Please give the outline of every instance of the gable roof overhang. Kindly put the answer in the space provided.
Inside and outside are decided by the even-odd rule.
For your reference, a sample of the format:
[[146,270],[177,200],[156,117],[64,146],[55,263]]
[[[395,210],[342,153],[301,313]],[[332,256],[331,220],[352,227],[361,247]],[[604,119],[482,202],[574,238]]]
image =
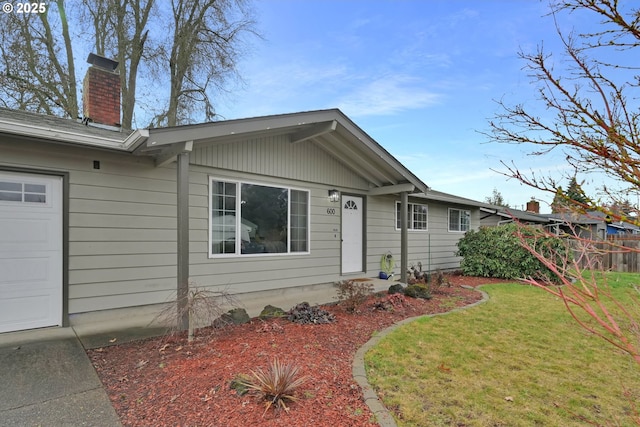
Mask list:
[[333,109],[241,119],[161,128],[142,129],[131,131],[108,129],[93,125],[87,126],[80,121],[15,110],[0,108],[0,134],[52,143],[118,151],[153,157],[157,166],[174,162],[180,153],[192,151],[196,147],[231,143],[275,135],[285,135],[291,144],[310,142],[326,152],[369,183],[369,195],[395,194],[403,192],[414,193],[427,192],[430,188],[338,109]]
[[393,194],[403,192],[425,192],[430,188],[410,171],[338,109],[324,110],[232,120],[174,127],[149,129],[149,138],[134,150],[134,154],[154,156],[158,165],[172,162],[181,151],[190,151],[196,147],[234,143],[249,139],[255,139],[284,134],[292,145],[309,141],[339,161],[346,167],[366,180],[370,186],[370,195]]

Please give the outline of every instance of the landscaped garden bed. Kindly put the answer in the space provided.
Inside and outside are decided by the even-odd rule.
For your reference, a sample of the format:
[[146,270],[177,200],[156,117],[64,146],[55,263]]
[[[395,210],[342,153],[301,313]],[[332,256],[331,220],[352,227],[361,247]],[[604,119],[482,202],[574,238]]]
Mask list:
[[[444,312],[473,303],[481,298],[480,292],[459,286],[496,282],[492,279],[448,276],[451,286],[441,286],[430,300],[406,298],[404,305],[388,310],[374,307],[382,296],[372,296],[352,314],[339,304],[321,307],[335,316],[336,322],[324,324],[297,324],[282,318],[266,320],[255,319],[246,324],[215,329],[207,328],[199,330],[194,341],[189,345],[185,335],[167,336],[87,351],[122,422],[126,426],[376,426],[375,418],[363,400],[362,392],[352,376],[352,363],[355,352],[377,332],[407,317]],[[295,391],[296,401],[287,402],[288,413],[281,409],[265,411],[265,400],[254,391],[243,395],[230,387],[233,380],[242,375],[250,376],[252,371],[267,369],[275,358],[283,362],[299,366],[307,381]]]

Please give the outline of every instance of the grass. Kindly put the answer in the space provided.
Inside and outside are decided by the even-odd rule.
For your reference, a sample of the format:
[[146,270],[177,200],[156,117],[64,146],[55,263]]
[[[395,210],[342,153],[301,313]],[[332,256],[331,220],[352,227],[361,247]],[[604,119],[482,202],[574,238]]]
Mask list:
[[[423,318],[399,328],[385,338],[365,356],[368,378],[387,407],[400,415],[395,419],[400,426],[537,426],[634,425],[635,403],[640,397],[640,369],[631,358],[604,341],[583,331],[570,316],[560,300],[538,289],[514,283],[482,287],[491,296],[489,301],[477,307],[443,316]],[[610,277],[610,285],[617,298],[631,303],[632,284],[640,282],[640,275],[616,274]]]

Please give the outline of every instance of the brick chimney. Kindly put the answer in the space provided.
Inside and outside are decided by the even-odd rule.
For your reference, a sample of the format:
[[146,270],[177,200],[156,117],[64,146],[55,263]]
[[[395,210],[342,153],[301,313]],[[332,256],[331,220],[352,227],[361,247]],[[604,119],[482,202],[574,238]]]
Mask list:
[[120,77],[119,73],[115,71],[118,65],[118,62],[90,53],[87,62],[91,65],[88,69],[83,82],[83,115],[85,121],[111,126],[120,127],[121,123],[120,115],[121,99],[121,92]]
[[528,212],[539,214],[540,208],[539,202],[535,200],[529,200],[531,201],[527,202],[526,209],[527,213]]

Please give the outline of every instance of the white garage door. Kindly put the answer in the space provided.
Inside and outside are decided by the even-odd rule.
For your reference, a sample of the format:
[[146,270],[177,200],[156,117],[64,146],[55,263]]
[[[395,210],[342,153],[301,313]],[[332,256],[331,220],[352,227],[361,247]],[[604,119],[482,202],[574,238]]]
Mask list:
[[0,333],[62,324],[62,178],[43,175],[0,172]]

